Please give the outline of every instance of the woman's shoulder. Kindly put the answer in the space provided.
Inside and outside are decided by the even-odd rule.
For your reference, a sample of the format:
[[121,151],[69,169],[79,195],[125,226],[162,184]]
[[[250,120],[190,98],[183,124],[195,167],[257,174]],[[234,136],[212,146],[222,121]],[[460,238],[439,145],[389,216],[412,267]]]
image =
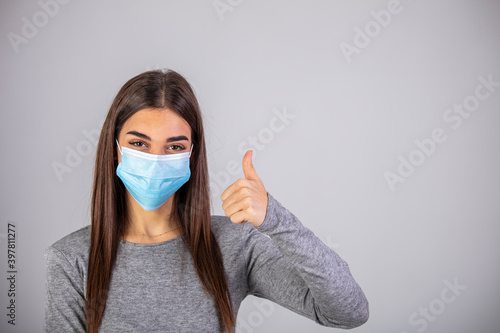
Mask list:
[[215,237],[219,239],[220,237],[227,238],[241,237],[242,229],[245,227],[244,224],[237,224],[232,222],[228,216],[222,215],[211,215],[211,227]]
[[228,216],[222,215],[211,215],[211,229],[222,251],[231,249],[239,251],[254,239],[264,237],[250,222],[240,223],[233,223]]
[[88,253],[90,245],[90,234],[91,226],[87,225],[61,238],[45,249],[45,256],[49,259],[54,260],[57,258],[61,260],[65,259],[72,264],[79,262],[84,263],[88,261]]

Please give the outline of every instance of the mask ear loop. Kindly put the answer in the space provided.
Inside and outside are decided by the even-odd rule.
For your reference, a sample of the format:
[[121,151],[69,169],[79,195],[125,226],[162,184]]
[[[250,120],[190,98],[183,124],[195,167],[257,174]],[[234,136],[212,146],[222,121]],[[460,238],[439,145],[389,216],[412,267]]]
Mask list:
[[193,143],[191,146],[191,149],[189,153],[189,155],[190,157],[193,150]]
[[123,155],[122,151],[118,142],[117,139],[115,139],[118,147],[120,151],[121,154]]

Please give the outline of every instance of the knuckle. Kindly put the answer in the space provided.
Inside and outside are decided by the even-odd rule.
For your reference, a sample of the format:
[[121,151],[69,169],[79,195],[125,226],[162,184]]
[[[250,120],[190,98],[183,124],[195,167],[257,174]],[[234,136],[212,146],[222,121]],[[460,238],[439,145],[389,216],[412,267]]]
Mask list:
[[244,178],[240,178],[239,180],[238,178],[239,184],[242,187],[247,187],[248,185],[248,180]]

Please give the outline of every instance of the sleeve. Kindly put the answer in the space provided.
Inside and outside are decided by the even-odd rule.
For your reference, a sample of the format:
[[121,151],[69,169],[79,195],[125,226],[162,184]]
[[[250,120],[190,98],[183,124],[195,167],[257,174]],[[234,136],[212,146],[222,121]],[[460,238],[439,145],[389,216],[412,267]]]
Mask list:
[[259,297],[268,299],[288,309],[311,319],[324,326],[348,329],[360,326],[368,320],[369,315],[368,302],[362,290],[352,277],[348,265],[338,254],[328,247],[308,229],[289,211],[285,208],[268,192],[268,205],[265,219],[261,226],[255,228],[250,223],[246,223],[245,253],[247,264],[247,273],[249,293]]
[[71,264],[61,251],[53,247],[48,247],[44,253],[47,270],[44,332],[66,332],[64,333],[72,332],[85,333],[86,329],[85,304],[85,297],[83,285],[83,280],[74,265]]

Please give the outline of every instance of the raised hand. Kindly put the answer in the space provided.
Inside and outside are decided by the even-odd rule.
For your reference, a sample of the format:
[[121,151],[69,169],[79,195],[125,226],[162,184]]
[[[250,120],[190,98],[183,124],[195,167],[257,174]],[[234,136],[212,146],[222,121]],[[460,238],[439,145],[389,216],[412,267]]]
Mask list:
[[249,150],[245,154],[243,158],[242,165],[245,178],[241,178],[237,180],[232,184],[222,193],[221,198],[223,202],[222,207],[225,211],[225,215],[229,217],[233,223],[240,223],[249,222],[256,227],[260,226],[264,221],[266,214],[268,202],[267,192],[252,163],[252,155],[253,151]]

